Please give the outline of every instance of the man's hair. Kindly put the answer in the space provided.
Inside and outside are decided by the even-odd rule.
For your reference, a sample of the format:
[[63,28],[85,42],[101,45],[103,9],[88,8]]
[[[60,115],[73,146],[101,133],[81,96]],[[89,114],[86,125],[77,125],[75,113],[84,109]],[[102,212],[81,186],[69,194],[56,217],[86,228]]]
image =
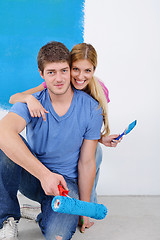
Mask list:
[[42,47],[39,51],[37,58],[38,67],[42,73],[43,73],[45,66],[47,63],[56,62],[67,62],[69,65],[70,67],[70,53],[68,49],[63,43],[54,41],[51,41]]

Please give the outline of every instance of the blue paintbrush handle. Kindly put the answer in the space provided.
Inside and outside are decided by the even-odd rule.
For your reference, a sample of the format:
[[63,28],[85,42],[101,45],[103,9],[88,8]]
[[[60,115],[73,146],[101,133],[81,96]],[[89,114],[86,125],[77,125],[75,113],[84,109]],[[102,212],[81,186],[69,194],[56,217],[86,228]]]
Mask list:
[[116,138],[115,139],[115,140],[119,140],[124,134],[124,132]]
[[53,211],[57,212],[70,214],[82,216],[85,216],[97,219],[99,220],[105,218],[105,217],[107,213],[107,209],[103,204],[99,204],[88,202],[82,201],[77,199],[65,197],[63,196],[57,196],[53,198],[51,206],[53,210]]

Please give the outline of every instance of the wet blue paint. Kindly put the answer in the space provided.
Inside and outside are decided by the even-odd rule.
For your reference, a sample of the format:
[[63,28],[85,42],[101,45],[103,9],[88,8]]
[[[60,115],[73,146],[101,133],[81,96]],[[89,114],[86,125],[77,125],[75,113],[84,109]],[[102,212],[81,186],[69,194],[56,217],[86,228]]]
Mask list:
[[130,124],[129,125],[124,131],[123,133],[116,138],[115,139],[115,140],[119,140],[123,135],[126,135],[136,126],[137,120],[134,121]]
[[51,204],[53,211],[61,213],[73,214],[74,215],[85,216],[90,217],[95,219],[100,220],[105,218],[107,214],[107,208],[102,204],[98,204],[96,203],[83,201],[76,199],[63,196],[58,196],[54,197]]
[[2,0],[0,3],[1,14],[0,15],[0,87],[0,106],[9,107],[8,101],[10,96],[15,93],[31,88],[41,83],[42,81],[38,71],[36,58],[39,50],[43,45],[52,40],[63,42],[70,50],[76,44],[84,41],[83,37],[84,23],[84,1],[80,0],[13,0]]

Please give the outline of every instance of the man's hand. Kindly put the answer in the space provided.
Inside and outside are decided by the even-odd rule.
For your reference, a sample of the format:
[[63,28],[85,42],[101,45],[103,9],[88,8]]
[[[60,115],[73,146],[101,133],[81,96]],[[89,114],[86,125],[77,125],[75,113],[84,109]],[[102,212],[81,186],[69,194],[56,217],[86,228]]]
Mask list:
[[80,219],[80,224],[79,224],[81,227],[80,231],[83,233],[85,232],[85,228],[89,228],[93,226],[94,224],[94,222],[90,222],[89,217],[82,216],[84,217],[80,217],[79,221]]
[[55,196],[59,195],[59,191],[58,186],[60,183],[64,189],[68,190],[66,182],[63,176],[62,175],[50,172],[46,175],[48,176],[43,177],[42,180],[40,180],[42,187],[46,195],[51,195]]
[[118,143],[120,143],[122,139],[121,137],[119,140],[115,140],[115,138],[116,138],[120,135],[116,134],[113,134],[115,135],[103,136],[100,140],[100,142],[106,146],[109,147],[116,147]]

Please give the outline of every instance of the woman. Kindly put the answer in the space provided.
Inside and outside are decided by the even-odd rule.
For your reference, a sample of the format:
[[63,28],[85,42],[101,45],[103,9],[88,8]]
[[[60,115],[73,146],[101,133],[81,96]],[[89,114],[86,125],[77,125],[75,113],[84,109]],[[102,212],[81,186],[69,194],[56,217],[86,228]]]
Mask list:
[[[102,107],[103,113],[103,130],[101,136],[100,142],[106,146],[115,147],[119,141],[113,140],[119,135],[112,135],[108,136],[109,134],[109,128],[107,110],[107,102],[110,102],[108,95],[108,90],[102,82],[98,78],[94,77],[95,70],[97,65],[97,54],[95,48],[90,44],[83,43],[75,45],[71,51],[71,82],[73,86],[77,89],[82,90],[86,92],[99,102],[99,106]],[[13,104],[17,102],[22,102],[27,103],[29,111],[32,117],[43,117],[44,121],[46,120],[46,115],[48,112],[40,103],[32,94],[36,92],[41,91],[46,88],[45,81],[37,87],[26,91],[22,93],[18,93],[12,96],[11,97],[9,102]],[[102,159],[102,150],[99,143],[96,150],[96,167],[97,167],[95,180],[91,196],[91,202],[97,202],[96,188],[99,176],[99,172],[100,166]],[[86,227],[90,227],[92,224],[89,226],[83,226]],[[83,228],[80,230],[83,231]]]

